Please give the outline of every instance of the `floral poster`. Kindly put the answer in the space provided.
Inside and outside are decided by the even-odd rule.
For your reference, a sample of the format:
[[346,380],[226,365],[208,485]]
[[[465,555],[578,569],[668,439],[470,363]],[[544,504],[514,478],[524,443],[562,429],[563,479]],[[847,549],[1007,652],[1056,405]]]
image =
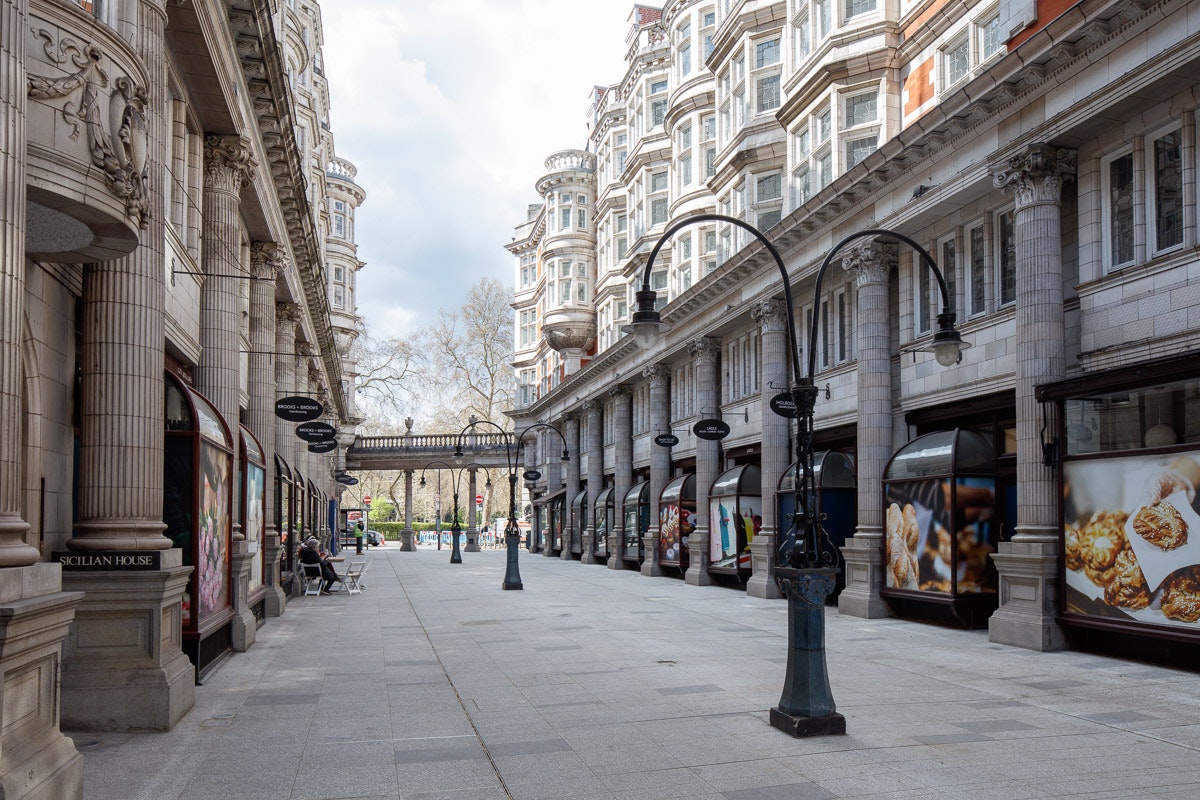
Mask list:
[[201,622],[208,616],[230,605],[228,578],[229,571],[230,507],[230,455],[205,443],[201,449],[201,478],[198,526],[197,578],[198,586],[197,621]]
[[261,551],[264,522],[263,509],[264,482],[265,474],[263,469],[253,464],[247,464],[246,475],[246,497],[244,535],[249,547],[249,552],[253,554],[249,579],[249,591],[253,592],[263,584],[263,563]]

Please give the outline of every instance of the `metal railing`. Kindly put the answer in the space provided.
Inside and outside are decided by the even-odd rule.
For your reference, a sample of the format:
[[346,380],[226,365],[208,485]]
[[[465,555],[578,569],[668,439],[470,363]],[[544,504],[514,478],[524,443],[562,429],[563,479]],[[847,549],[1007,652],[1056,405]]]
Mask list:
[[[357,437],[349,449],[349,453],[365,454],[375,452],[431,450],[453,450],[460,442],[458,434],[448,433],[444,434],[383,436],[377,437]],[[464,449],[490,449],[503,448],[508,440],[507,436],[497,433],[488,434],[465,434],[460,441]]]

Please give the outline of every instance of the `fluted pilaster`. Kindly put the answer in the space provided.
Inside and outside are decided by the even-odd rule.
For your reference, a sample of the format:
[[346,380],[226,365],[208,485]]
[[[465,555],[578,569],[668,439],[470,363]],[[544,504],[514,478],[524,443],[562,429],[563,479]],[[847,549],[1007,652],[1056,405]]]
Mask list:
[[[580,491],[579,417],[575,412],[565,415],[562,424],[562,430],[570,459],[565,466],[566,506],[566,519],[569,523],[564,529],[564,541],[561,556],[565,561],[572,558],[571,545],[578,522],[571,513],[573,503]],[[582,532],[579,537],[582,541]]]
[[[707,585],[712,582],[708,572],[709,558],[709,489],[718,476],[719,464],[719,442],[699,438],[696,445],[696,505],[695,528],[689,538],[689,566],[685,576],[686,582],[693,585]],[[719,379],[717,367],[720,345],[719,339],[704,337],[690,342],[688,349],[693,361],[696,378],[696,400],[702,417],[716,417],[719,413]]]
[[25,53],[27,0],[18,0],[0,6],[0,114],[5,124],[0,129],[0,306],[4,311],[0,324],[0,567],[27,566],[39,561],[39,551],[22,540],[30,525],[20,515],[21,445],[21,348],[25,293],[25,238],[26,171],[24,158],[26,133],[26,86]]
[[604,487],[604,472],[603,468],[604,452],[602,418],[603,403],[599,400],[593,399],[584,403],[583,408],[587,421],[587,433],[588,465],[587,472],[589,513],[587,526],[584,533],[582,562],[587,563],[598,563],[597,553],[607,554],[607,542],[596,542],[596,500]]
[[761,483],[763,488],[762,529],[750,545],[752,557],[752,574],[747,585],[747,593],[753,597],[776,598],[782,596],[774,580],[774,569],[781,522],[777,518],[777,505],[773,500],[778,482],[789,462],[789,420],[774,413],[770,407],[770,398],[788,389],[790,354],[787,308],[782,300],[773,298],[757,304],[752,310],[752,317],[759,323],[761,335],[761,377],[760,410],[762,426]]
[[[661,533],[660,522],[660,496],[670,477],[670,449],[653,445],[650,452],[649,492],[650,496],[650,530],[644,538],[644,551],[645,557],[641,570],[643,575],[654,577],[662,574],[658,562]],[[649,407],[650,431],[655,432],[670,432],[669,394],[670,390],[670,371],[665,365],[653,365],[643,369],[642,375],[650,382]]]
[[145,0],[138,4],[134,41],[138,56],[147,73],[145,116],[146,147],[145,185],[147,202],[138,249],[120,260],[89,264],[84,268],[81,370],[81,406],[79,476],[79,520],[67,547],[77,550],[157,550],[171,548],[171,541],[163,536],[164,362],[165,313],[164,256],[165,231],[164,210],[165,116],[167,97],[166,61],[163,56],[166,15],[163,0]]
[[609,534],[608,550],[610,554],[608,565],[609,569],[623,569],[624,543],[624,499],[632,485],[632,395],[628,388],[621,385],[608,391],[613,403],[615,448],[614,461],[614,496],[615,522]]

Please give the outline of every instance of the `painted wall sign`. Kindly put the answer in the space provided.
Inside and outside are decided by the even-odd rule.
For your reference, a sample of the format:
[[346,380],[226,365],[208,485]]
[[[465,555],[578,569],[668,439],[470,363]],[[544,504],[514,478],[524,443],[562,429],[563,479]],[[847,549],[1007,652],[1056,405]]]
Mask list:
[[783,392],[772,397],[769,402],[769,406],[774,413],[779,416],[791,419],[797,419],[799,415],[795,401],[790,392]]
[[654,444],[664,447],[673,447],[679,444],[679,438],[672,434],[662,434],[654,437]]
[[325,412],[321,403],[314,399],[302,396],[289,396],[277,400],[275,404],[275,413],[278,418],[293,422],[306,422],[317,419]]
[[128,551],[98,551],[90,552],[59,551],[52,553],[53,560],[61,564],[63,570],[84,571],[157,570],[161,568],[161,551],[132,552]]
[[693,427],[693,432],[701,439],[712,441],[718,441],[728,436],[730,432],[730,428],[728,424],[721,420],[715,419],[705,419],[697,422]]
[[332,425],[322,422],[308,422],[297,426],[296,431],[297,436],[303,440],[309,442],[317,442],[330,440],[335,436],[337,431]]

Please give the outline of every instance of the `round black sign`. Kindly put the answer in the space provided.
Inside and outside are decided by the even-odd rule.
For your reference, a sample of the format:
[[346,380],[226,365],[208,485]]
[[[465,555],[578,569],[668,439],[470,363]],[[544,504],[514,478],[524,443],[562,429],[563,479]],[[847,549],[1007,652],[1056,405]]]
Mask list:
[[790,392],[784,392],[772,397],[769,402],[769,406],[774,413],[779,416],[791,419],[797,419],[799,415],[794,398]]
[[531,482],[536,481],[541,478],[541,473],[536,470],[526,470],[523,474],[523,480]]
[[347,473],[343,473],[335,476],[335,481],[347,485],[351,485],[349,481],[358,481]]
[[293,422],[306,422],[317,419],[324,413],[322,404],[311,398],[300,396],[291,396],[278,399],[275,404],[275,413],[278,418]]
[[712,441],[718,441],[728,436],[730,432],[730,426],[722,420],[714,419],[699,420],[693,427],[693,431],[699,438]]
[[359,479],[353,477],[349,477],[341,482],[350,486],[356,485],[359,483]]
[[303,440],[309,442],[318,442],[332,439],[337,433],[336,429],[330,424],[322,422],[308,422],[297,426],[296,431],[297,436]]
[[336,440],[330,440],[316,441],[308,443],[308,451],[315,453],[326,453],[334,450],[337,446]]
[[654,440],[655,444],[664,447],[673,447],[679,444],[679,438],[672,434],[663,434],[655,437]]

